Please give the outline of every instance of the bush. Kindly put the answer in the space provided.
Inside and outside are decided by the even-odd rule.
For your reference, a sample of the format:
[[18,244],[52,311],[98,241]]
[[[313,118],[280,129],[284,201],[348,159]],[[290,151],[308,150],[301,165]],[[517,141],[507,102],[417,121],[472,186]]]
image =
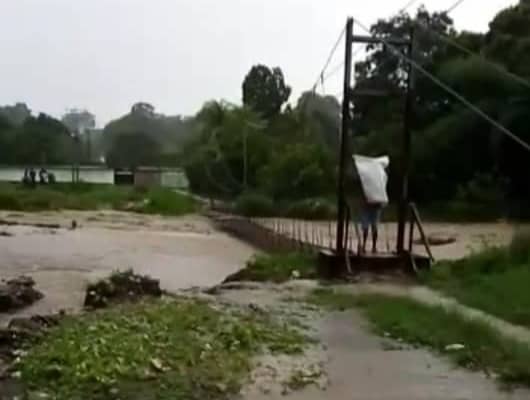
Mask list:
[[236,213],[249,217],[270,217],[275,215],[275,206],[272,200],[267,196],[255,193],[247,193],[240,196],[236,201],[235,205],[235,209]]
[[154,189],[148,192],[145,205],[143,205],[137,210],[140,212],[153,214],[170,215],[175,216],[193,213],[196,209],[196,202],[192,197],[175,192],[171,190],[157,188],[159,189]]
[[327,220],[335,218],[337,213],[336,206],[326,199],[306,199],[290,204],[286,209],[285,216],[289,218],[295,218],[311,220]]
[[7,210],[19,211],[23,209],[23,207],[18,198],[14,193],[0,193],[0,209]]
[[316,277],[316,259],[310,255],[298,253],[284,254],[260,255],[253,258],[248,262],[245,268],[227,278],[224,282],[245,281],[268,282],[283,283],[293,278],[302,279],[312,279]]
[[518,263],[524,264],[530,262],[530,229],[526,228],[527,229],[521,229],[516,232],[510,244],[509,249],[510,257],[513,262]]

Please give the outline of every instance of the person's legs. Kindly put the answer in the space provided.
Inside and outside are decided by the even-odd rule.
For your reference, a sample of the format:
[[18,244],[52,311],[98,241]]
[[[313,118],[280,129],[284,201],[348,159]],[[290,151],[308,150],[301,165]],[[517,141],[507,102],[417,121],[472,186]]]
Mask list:
[[378,231],[378,227],[380,219],[381,209],[379,206],[374,206],[371,210],[371,219],[372,241],[372,251],[374,254],[377,253]]
[[362,236],[361,253],[366,253],[366,248],[368,237],[370,225],[370,219],[369,212],[368,208],[364,208],[361,212],[360,219],[362,232]]

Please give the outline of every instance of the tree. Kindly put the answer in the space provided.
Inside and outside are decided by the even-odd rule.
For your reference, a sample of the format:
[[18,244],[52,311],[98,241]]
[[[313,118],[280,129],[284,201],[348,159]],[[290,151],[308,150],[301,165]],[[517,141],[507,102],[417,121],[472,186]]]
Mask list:
[[18,128],[13,133],[12,139],[13,157],[12,161],[21,164],[62,164],[72,162],[74,144],[73,139],[68,130],[60,121],[45,114],[41,113],[36,117],[30,117]]
[[319,145],[299,143],[294,145],[287,146],[282,152],[276,152],[271,160],[260,172],[261,187],[269,194],[276,199],[301,199],[328,195],[335,187],[333,173],[334,169],[332,159],[327,151]]
[[63,116],[61,120],[64,125],[73,133],[78,134],[82,134],[95,128],[96,124],[95,116],[86,110],[71,109]]
[[[154,106],[147,103],[136,103],[132,107],[130,112],[122,117],[111,122],[105,126],[102,137],[102,146],[104,154],[108,152],[116,139],[119,135],[141,132],[155,141],[158,145],[161,151],[161,156],[164,160],[164,164],[173,164],[177,161],[177,154],[186,138],[192,131],[194,122],[192,119],[179,116],[167,116],[156,113]],[[173,158],[175,161],[171,162]]]
[[269,138],[263,132],[267,126],[255,112],[246,107],[236,107],[223,102],[210,102],[205,104],[196,117],[196,130],[193,136],[184,148],[183,153],[184,165],[192,188],[202,193],[215,194],[239,194],[247,188],[255,187],[257,183],[257,171],[268,160],[271,147]]
[[339,135],[341,127],[341,106],[336,98],[332,96],[324,96],[311,92],[304,92],[299,99],[296,107],[296,111],[302,120],[306,130],[315,138],[322,141],[334,152],[338,151],[339,139]]
[[17,103],[12,106],[8,106],[0,107],[0,114],[7,118],[11,125],[15,126],[19,126],[23,124],[31,115],[31,111],[25,103]]
[[136,168],[142,166],[151,166],[156,165],[160,155],[161,150],[159,144],[147,134],[142,132],[135,132],[118,135],[115,139],[106,155],[106,161],[108,165],[114,168]]
[[263,116],[264,118],[269,119],[279,114],[283,106],[289,98],[291,93],[291,88],[285,84],[283,73],[279,67],[271,69],[263,65],[255,65],[244,79],[243,88],[243,103]]

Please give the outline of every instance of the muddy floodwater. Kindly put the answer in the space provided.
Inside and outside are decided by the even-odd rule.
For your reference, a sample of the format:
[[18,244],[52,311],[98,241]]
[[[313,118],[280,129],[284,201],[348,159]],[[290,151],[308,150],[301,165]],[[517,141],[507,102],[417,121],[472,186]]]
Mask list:
[[[62,212],[56,213],[22,214],[4,213],[0,214],[1,219],[29,225],[5,226],[0,227],[5,236],[0,236],[0,276],[4,279],[27,273],[35,279],[38,289],[45,293],[45,298],[22,312],[28,314],[53,312],[60,309],[75,310],[81,307],[87,283],[110,274],[113,270],[133,268],[137,273],[147,274],[160,280],[163,289],[174,291],[195,286],[210,286],[218,283],[241,268],[257,250],[214,229],[207,219],[197,216],[178,218],[155,217],[113,212],[90,213],[80,212]],[[60,229],[35,227],[34,224],[60,224]],[[75,230],[69,229],[74,219],[78,226]]]

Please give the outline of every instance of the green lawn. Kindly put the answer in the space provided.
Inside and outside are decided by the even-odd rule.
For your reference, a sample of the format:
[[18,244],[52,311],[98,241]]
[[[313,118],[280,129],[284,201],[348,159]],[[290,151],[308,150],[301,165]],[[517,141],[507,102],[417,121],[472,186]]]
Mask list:
[[[429,348],[448,357],[458,365],[473,370],[479,370],[497,374],[500,380],[507,384],[520,384],[530,387],[530,346],[505,337],[487,324],[463,318],[458,314],[438,306],[427,306],[409,299],[379,295],[367,295],[357,296],[321,288],[311,294],[307,301],[332,310],[342,310],[357,307],[373,325],[376,333],[405,341],[410,344]],[[463,344],[465,348],[458,351],[450,351],[445,348],[454,344]]]
[[281,354],[296,354],[302,352],[306,338],[291,327],[274,322],[268,316],[255,313],[214,308],[204,302],[180,299],[161,299],[68,318],[50,332],[40,343],[33,346],[16,366],[28,391],[40,392],[56,400],[82,400],[125,399],[137,400],[164,399],[226,399],[236,395],[249,371],[252,357],[266,351]]
[[68,209],[73,210],[87,210],[106,209],[125,210],[143,213],[152,213],[168,215],[180,215],[194,212],[197,208],[196,202],[190,197],[173,191],[169,189],[157,188],[146,190],[139,190],[132,187],[125,187],[110,185],[82,184],[57,184],[32,188],[25,187],[21,185],[9,184],[0,184],[0,209],[18,211],[42,211]]
[[524,234],[519,234],[509,248],[492,248],[459,261],[442,263],[435,266],[431,272],[423,276],[424,283],[455,298],[462,303],[477,308],[510,322],[530,328],[530,247]]
[[282,283],[294,278],[299,279],[313,279],[317,276],[316,265],[316,260],[314,256],[300,253],[290,253],[284,254],[258,255],[248,261],[244,269],[229,277],[226,281],[246,281]]

